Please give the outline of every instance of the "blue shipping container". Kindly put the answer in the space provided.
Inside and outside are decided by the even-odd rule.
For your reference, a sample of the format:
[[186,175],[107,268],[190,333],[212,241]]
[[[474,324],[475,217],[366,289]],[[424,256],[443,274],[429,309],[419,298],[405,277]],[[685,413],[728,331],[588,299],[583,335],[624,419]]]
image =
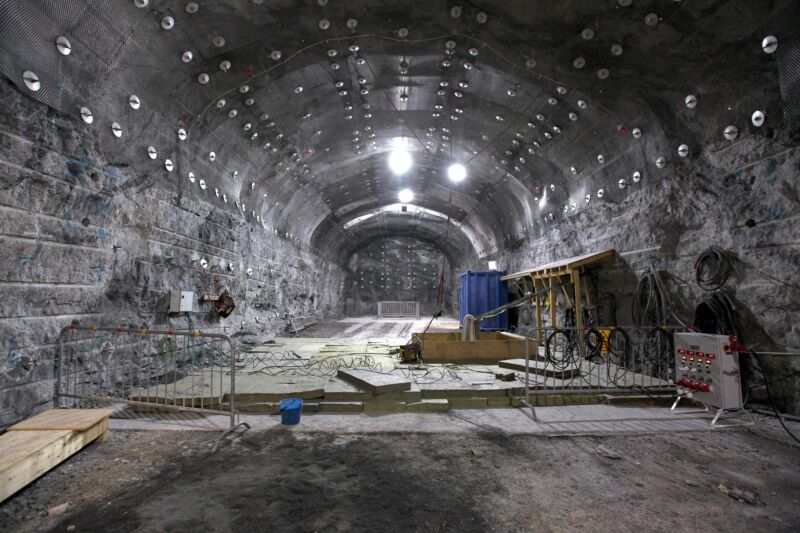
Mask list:
[[[463,319],[468,314],[476,316],[508,303],[508,293],[507,282],[500,279],[507,271],[489,271],[479,272],[467,271],[460,275],[460,322],[463,326]],[[496,331],[507,330],[509,321],[507,311],[497,316],[483,320],[479,325],[481,331]]]

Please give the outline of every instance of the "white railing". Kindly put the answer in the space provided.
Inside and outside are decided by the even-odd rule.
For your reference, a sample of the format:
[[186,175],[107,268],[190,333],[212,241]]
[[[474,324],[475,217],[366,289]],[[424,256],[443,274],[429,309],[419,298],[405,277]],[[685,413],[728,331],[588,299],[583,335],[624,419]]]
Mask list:
[[377,304],[378,314],[377,319],[388,318],[414,318],[419,319],[420,315],[420,311],[419,302],[403,301],[378,301]]

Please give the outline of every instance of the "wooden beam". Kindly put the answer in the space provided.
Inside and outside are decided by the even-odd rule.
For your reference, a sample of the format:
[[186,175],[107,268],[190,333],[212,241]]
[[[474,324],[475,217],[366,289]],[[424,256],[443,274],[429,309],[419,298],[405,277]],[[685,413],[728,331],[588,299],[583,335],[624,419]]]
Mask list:
[[578,336],[578,346],[581,359],[584,359],[585,353],[583,323],[583,316],[581,304],[580,274],[578,270],[572,270],[571,274],[571,280],[573,284],[575,296],[575,306],[576,324]]
[[532,274],[539,275],[543,277],[550,277],[569,273],[569,271],[575,269],[588,265],[595,264],[611,260],[617,257],[616,251],[612,249],[600,252],[578,256],[550,263],[544,265],[502,276],[500,280],[509,280],[518,279]]
[[108,426],[108,417],[83,431],[65,429],[61,430],[19,430],[9,431],[0,436],[0,503],[93,441],[107,432]]
[[109,417],[115,412],[114,409],[50,409],[50,410],[40,413],[8,428],[8,431],[33,430],[64,430],[85,431],[97,424],[99,422]]
[[[577,367],[569,367],[565,369],[557,369],[543,361],[534,360],[530,360],[528,364],[528,371],[534,374],[561,379],[570,379],[580,375],[580,369]],[[521,372],[525,372],[525,359],[510,359],[497,362],[499,367],[513,370]]]
[[451,341],[434,342],[427,340],[423,347],[423,358],[426,363],[443,364],[451,363],[464,364],[494,364],[503,359],[524,356],[524,340],[507,338],[501,340]]
[[[542,296],[536,296],[536,324],[537,340],[536,344],[537,348],[537,352],[541,341],[542,325]],[[535,292],[539,292],[539,291],[544,289],[544,284],[540,281],[534,280],[534,284]]]
[[[594,320],[596,324],[598,320],[597,310],[594,307],[592,301],[588,283],[584,282],[583,287],[584,293],[586,300],[587,309]],[[585,274],[585,271],[582,272]]]
[[[350,369],[340,369],[337,373],[337,377],[363,390],[369,391],[373,394],[381,394],[394,391],[406,391],[411,389],[411,381],[399,375],[383,374],[366,370]],[[426,342],[423,348],[427,351],[430,342]]]

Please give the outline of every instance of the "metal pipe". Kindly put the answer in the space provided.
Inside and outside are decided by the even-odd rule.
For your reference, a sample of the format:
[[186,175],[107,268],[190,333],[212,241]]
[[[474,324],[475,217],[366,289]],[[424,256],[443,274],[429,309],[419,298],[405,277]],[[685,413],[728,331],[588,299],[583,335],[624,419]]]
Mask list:
[[564,287],[572,285],[571,281],[570,283],[565,283],[552,287],[548,287],[548,289],[532,293],[528,293],[523,297],[486,312],[476,317],[476,322],[480,323],[484,319],[493,317],[512,308],[517,307],[537,297],[545,294],[553,288]]

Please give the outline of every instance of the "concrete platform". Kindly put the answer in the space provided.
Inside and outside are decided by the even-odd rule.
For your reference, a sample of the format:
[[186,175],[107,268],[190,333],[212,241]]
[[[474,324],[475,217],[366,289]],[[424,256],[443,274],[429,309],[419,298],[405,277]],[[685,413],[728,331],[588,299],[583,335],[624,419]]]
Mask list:
[[[599,405],[581,405],[542,407],[535,409],[539,421],[533,421],[529,408],[512,408],[457,409],[444,412],[435,412],[437,407],[420,408],[415,405],[413,409],[405,409],[401,412],[379,414],[366,412],[354,414],[303,413],[300,425],[283,427],[279,416],[242,414],[240,419],[255,428],[302,433],[361,434],[378,433],[472,433],[488,431],[505,435],[538,435],[542,436],[581,435],[646,434],[687,431],[720,431],[744,427],[722,420],[718,426],[710,427],[711,413],[699,413],[693,408],[679,409],[673,415],[667,407],[630,407]],[[109,429],[130,430],[183,430],[222,431],[228,427],[227,417],[212,415],[203,418],[190,413],[186,416],[154,414],[122,419],[112,417]]]
[[[520,365],[518,360],[480,364],[453,363],[445,364],[402,364],[396,350],[409,340],[411,332],[424,330],[428,320],[377,320],[373,317],[359,317],[333,321],[323,321],[305,331],[298,337],[280,337],[238,355],[235,406],[241,412],[272,412],[274,404],[285,398],[300,397],[308,403],[363,402],[363,412],[397,412],[406,409],[400,402],[417,402],[421,400],[448,400],[448,409],[516,406],[525,386],[524,362]],[[641,394],[644,387],[649,394],[674,390],[670,383],[642,374],[622,369],[610,363],[599,365],[582,360],[566,371],[558,371],[544,363],[544,353],[542,349],[528,378],[534,404],[543,406],[581,403],[592,404],[602,401],[602,393]],[[176,403],[227,408],[231,399],[229,382],[218,377],[229,369],[220,368],[198,370],[170,385],[170,394]],[[405,384],[406,391],[396,391],[377,396],[373,390],[342,376],[348,373],[370,376],[373,380]],[[447,337],[459,327],[456,319],[438,319],[431,327]],[[160,391],[144,389],[131,397],[142,398],[157,395]],[[361,412],[347,405],[337,412]],[[407,337],[379,336],[407,332]],[[327,405],[327,411],[337,411],[335,406]],[[512,381],[501,379],[511,375]]]

